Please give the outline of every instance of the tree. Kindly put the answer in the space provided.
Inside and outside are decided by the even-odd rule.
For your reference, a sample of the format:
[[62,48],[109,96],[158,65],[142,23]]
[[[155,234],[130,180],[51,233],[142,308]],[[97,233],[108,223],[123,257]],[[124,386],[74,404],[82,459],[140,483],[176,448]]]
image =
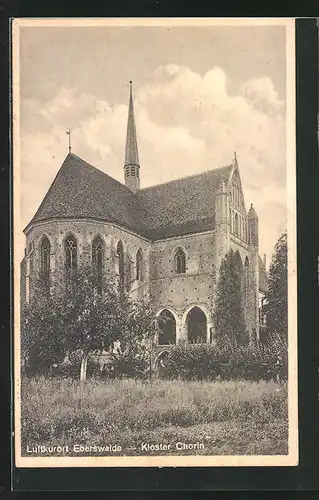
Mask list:
[[86,380],[86,373],[88,356],[90,352],[95,351],[109,350],[116,340],[121,340],[127,330],[128,314],[128,303],[126,294],[104,273],[100,278],[99,287],[102,293],[99,293],[96,284],[96,277],[90,268],[81,268],[73,271],[64,281],[65,305],[64,315],[67,326],[66,337],[69,351],[82,350],[82,358],[80,376],[80,380]]
[[151,306],[149,302],[144,300],[133,300],[128,297],[126,298],[127,316],[126,329],[120,341],[120,349],[113,357],[113,367],[118,374],[129,376],[145,376],[148,371],[151,378],[152,372],[152,355],[155,335],[158,333],[158,321],[156,317],[155,311]]
[[219,273],[219,279],[217,285],[215,306],[213,314],[214,327],[216,332],[215,337],[217,342],[221,344],[228,343],[233,346],[242,343],[246,335],[246,330],[244,318],[244,313],[242,301],[241,278],[236,257],[234,252],[231,249],[222,260]]
[[283,233],[278,240],[275,247],[269,270],[268,281],[268,290],[265,296],[265,311],[268,331],[270,336],[280,338],[282,342],[287,342],[288,328],[288,273],[287,250],[287,234]]
[[58,363],[64,359],[67,353],[81,352],[80,380],[86,380],[87,362],[90,353],[108,350],[118,341],[121,346],[121,352],[130,352],[130,357],[134,352],[147,350],[147,339],[153,337],[156,331],[155,314],[147,303],[135,302],[130,299],[127,291],[120,287],[106,274],[99,275],[97,284],[97,277],[90,267],[81,267],[65,274],[56,276],[54,285],[49,289],[46,282],[37,287],[33,300],[26,306],[23,316],[22,341],[24,354],[32,353],[34,364],[40,366],[44,363],[46,368],[54,363]]
[[47,284],[43,279],[40,278],[33,282],[33,289],[36,299],[24,304],[21,311],[21,353],[25,363],[31,370],[43,373],[48,372],[53,365],[59,363],[65,358],[66,348],[65,338],[63,334],[63,315],[59,315],[59,311],[63,311],[62,297],[49,290]]

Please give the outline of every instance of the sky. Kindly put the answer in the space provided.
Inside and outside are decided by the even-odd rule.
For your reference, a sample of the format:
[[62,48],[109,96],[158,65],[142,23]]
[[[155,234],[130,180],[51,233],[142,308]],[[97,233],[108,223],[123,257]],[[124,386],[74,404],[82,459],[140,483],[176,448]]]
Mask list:
[[30,221],[51,184],[68,152],[67,129],[71,129],[72,152],[122,182],[130,79],[132,81],[140,164],[141,188],[230,164],[236,150],[247,210],[252,202],[259,216],[260,254],[266,254],[269,263],[276,240],[286,228],[286,142],[285,91],[286,87],[285,26],[113,27],[100,27],[24,27],[20,29],[20,100],[21,220],[23,228]]

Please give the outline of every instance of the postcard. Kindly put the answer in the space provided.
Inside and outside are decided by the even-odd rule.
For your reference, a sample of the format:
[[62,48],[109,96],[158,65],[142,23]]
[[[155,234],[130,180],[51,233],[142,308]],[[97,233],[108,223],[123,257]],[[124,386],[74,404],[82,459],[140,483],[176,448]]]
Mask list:
[[133,467],[297,466],[298,457],[295,100],[295,19],[237,18],[23,19],[12,21],[12,64],[14,319],[14,410],[15,466],[20,467]]

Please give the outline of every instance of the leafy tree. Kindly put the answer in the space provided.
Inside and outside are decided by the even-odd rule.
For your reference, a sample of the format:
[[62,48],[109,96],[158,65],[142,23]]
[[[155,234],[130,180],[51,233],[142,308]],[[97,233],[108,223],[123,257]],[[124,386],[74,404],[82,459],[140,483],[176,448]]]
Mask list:
[[268,281],[268,290],[265,296],[265,311],[267,323],[267,327],[270,337],[276,337],[281,339],[281,341],[286,342],[288,333],[288,273],[287,250],[287,234],[285,233],[280,236],[276,244],[269,270]]
[[120,341],[120,349],[114,358],[114,365],[118,373],[124,375],[134,374],[138,376],[145,376],[148,371],[151,377],[152,371],[152,360],[154,340],[155,336],[158,332],[158,321],[156,317],[155,311],[148,301],[142,300],[133,300],[126,298],[126,313],[127,317],[126,330]]
[[126,297],[125,293],[117,289],[114,282],[105,274],[101,276],[101,282],[99,286],[101,293],[97,293],[96,278],[90,268],[81,268],[73,272],[65,279],[63,289],[65,296],[65,304],[64,315],[67,326],[66,337],[69,351],[83,350],[80,376],[81,380],[85,380],[88,356],[90,352],[108,350],[116,340],[120,340],[125,334],[128,319]]
[[147,303],[133,302],[126,291],[120,287],[105,274],[99,277],[99,284],[96,276],[91,269],[83,267],[66,275],[57,276],[53,287],[49,290],[46,284],[41,283],[34,294],[34,299],[26,306],[23,316],[22,341],[24,354],[32,353],[34,363],[39,366],[43,364],[47,367],[64,359],[67,353],[82,352],[80,375],[81,380],[85,380],[86,376],[88,357],[91,352],[98,352],[110,350],[116,341],[120,343],[120,352],[126,352],[130,349],[130,356],[139,350],[146,352],[147,339],[153,338],[156,326],[154,313]]
[[41,278],[33,282],[33,290],[37,300],[33,300],[23,305],[21,313],[21,353],[24,360],[30,370],[44,373],[50,370],[50,367],[61,362],[65,356],[66,350],[66,340],[63,334],[63,316],[58,313],[63,310],[62,297],[52,291],[50,292],[45,282]]
[[216,341],[220,344],[228,343],[233,346],[242,343],[246,340],[246,331],[242,301],[241,280],[240,272],[238,268],[238,263],[234,252],[231,249],[224,258],[221,263],[219,274],[219,279],[217,284],[215,306],[213,318],[216,334]]

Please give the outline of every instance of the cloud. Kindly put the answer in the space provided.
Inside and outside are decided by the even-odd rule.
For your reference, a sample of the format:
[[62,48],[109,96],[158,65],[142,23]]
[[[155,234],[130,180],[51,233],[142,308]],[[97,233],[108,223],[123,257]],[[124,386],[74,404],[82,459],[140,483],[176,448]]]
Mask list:
[[[232,95],[228,90],[227,74],[220,68],[215,66],[202,76],[186,67],[170,64],[156,69],[147,82],[139,88],[134,97],[136,121],[141,167],[141,183],[145,186],[229,164],[233,156],[233,151],[237,152],[247,206],[252,200],[260,217],[260,240],[261,252],[265,252],[270,257],[275,241],[285,228],[285,186],[286,178],[285,161],[285,103],[280,100],[271,80],[266,76],[245,81]],[[98,100],[92,95],[81,93],[77,89],[61,88],[51,101],[24,100],[22,108],[22,120],[21,145],[23,197],[22,202],[22,220],[25,225],[33,215],[67,153],[67,137],[65,133],[68,128],[72,128],[72,150],[79,156],[121,181],[123,177],[123,166],[128,105],[120,104],[114,106],[106,100]]]

